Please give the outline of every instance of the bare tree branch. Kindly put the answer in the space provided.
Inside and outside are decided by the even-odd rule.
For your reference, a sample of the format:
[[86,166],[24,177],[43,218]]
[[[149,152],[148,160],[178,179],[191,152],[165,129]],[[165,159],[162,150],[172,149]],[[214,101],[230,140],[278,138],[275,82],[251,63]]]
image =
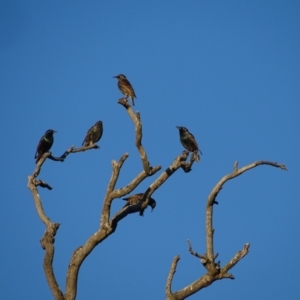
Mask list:
[[142,145],[142,125],[139,111],[135,114],[125,98],[122,98],[117,102],[125,107],[127,112],[135,125],[135,135],[136,137],[135,144],[139,152],[142,162],[144,170],[148,176],[151,172],[150,163],[149,163],[146,152],[143,146]]
[[172,299],[172,294],[171,287],[173,278],[176,271],[176,269],[179,259],[180,261],[180,257],[178,254],[173,260],[171,267],[167,280],[166,289],[166,293],[167,299]]
[[213,238],[214,230],[212,224],[213,206],[216,202],[215,200],[218,194],[224,185],[227,181],[239,176],[245,172],[259,166],[263,165],[267,165],[279,168],[283,170],[287,170],[286,166],[282,164],[279,164],[275,162],[265,161],[257,161],[238,169],[238,162],[234,162],[234,168],[233,172],[229,174],[224,176],[216,185],[211,192],[208,198],[206,209],[206,234],[207,232],[206,239],[207,254],[209,261],[213,261],[214,254],[213,245]]
[[180,168],[184,168],[182,169],[186,172],[189,172],[193,161],[190,161],[190,163],[186,163],[186,160],[188,156],[188,152],[187,151],[183,151],[182,155],[177,156],[171,165],[153,182],[148,188],[144,194],[141,202],[143,203],[141,207],[143,211],[147,206],[150,198],[153,193],[176,171]]
[[[42,222],[47,226],[48,226],[52,223],[50,219],[48,218],[44,212],[41,200],[39,195],[38,192],[36,184],[34,182],[34,175],[30,175],[29,177],[28,175],[28,187],[30,190],[32,194],[37,212]],[[39,170],[38,171],[39,173]]]
[[93,145],[83,146],[78,148],[74,148],[74,145],[72,145],[69,149],[65,151],[63,155],[62,154],[60,158],[64,160],[69,154],[74,153],[83,152],[87,150],[95,149],[99,149],[100,147],[100,146],[96,144],[91,144]]
[[52,292],[55,299],[58,300],[63,300],[65,299],[59,287],[55,278],[55,277],[52,265],[54,254],[54,241],[55,241],[54,237],[60,225],[59,223],[50,223],[45,232],[44,237],[40,240],[42,248],[47,251],[45,251],[44,262],[43,267],[44,265],[44,270],[48,284]]
[[206,260],[206,256],[204,255],[198,254],[198,253],[193,251],[191,243],[188,239],[187,241],[189,246],[189,249],[188,249],[191,254],[192,255],[203,260]]
[[233,259],[232,259],[221,269],[221,273],[226,273],[238,263],[243,257],[247,255],[249,251],[250,245],[251,244],[247,243],[243,246],[245,247],[235,255]]
[[46,189],[52,190],[52,187],[47,183],[41,180],[38,180],[34,179],[33,182],[35,185],[35,186],[39,186],[43,188],[48,188]]
[[[208,198],[206,208],[206,247],[207,253],[203,255],[198,254],[192,250],[191,244],[188,240],[189,248],[189,252],[193,255],[201,259],[203,266],[207,269],[207,273],[186,287],[172,294],[170,285],[174,274],[171,268],[168,278],[166,290],[167,300],[180,300],[185,299],[203,288],[208,286],[214,282],[214,281],[226,278],[230,279],[234,279],[233,275],[227,272],[236,265],[242,258],[248,254],[250,245],[249,243],[245,244],[243,249],[236,254],[222,269],[220,266],[220,262],[214,262],[218,255],[219,254],[214,254],[213,243],[213,237],[214,231],[212,223],[213,209],[213,205],[217,203],[216,198],[222,187],[227,181],[236,177],[251,169],[261,165],[267,165],[279,168],[283,170],[287,170],[285,165],[267,161],[257,161],[238,170],[238,163],[235,161],[233,172],[223,177],[216,185],[213,189]],[[171,275],[171,280],[169,279]]]
[[100,219],[100,227],[87,241],[84,245],[79,247],[72,255],[67,274],[65,300],[71,300],[75,299],[77,291],[77,284],[79,269],[84,260],[94,248],[116,230],[118,222],[129,214],[133,212],[131,207],[124,209],[122,209],[110,220],[111,205],[114,199],[119,198],[129,193],[133,190],[146,178],[153,175],[162,168],[160,166],[150,167],[145,150],[144,149],[141,144],[142,134],[142,126],[140,120],[140,115],[135,116],[130,106],[126,100],[121,101],[122,99],[118,102],[124,106],[132,119],[136,127],[136,145],[139,151],[143,165],[144,170],[133,179],[128,185],[117,190],[114,190],[123,164],[128,157],[128,153],[126,153],[121,157],[119,161],[112,161],[112,174],[108,184]]
[[41,240],[41,247],[45,250],[44,263],[44,270],[47,281],[55,299],[58,300],[64,300],[65,298],[59,287],[55,278],[53,267],[52,265],[54,256],[55,249],[54,246],[55,236],[60,224],[58,223],[54,223],[48,218],[43,209],[42,202],[37,189],[38,186],[51,190],[52,188],[49,184],[41,180],[36,178],[40,173],[43,164],[47,158],[57,161],[62,161],[66,158],[69,153],[74,153],[83,151],[99,147],[96,145],[92,145],[88,147],[83,147],[75,149],[73,146],[66,151],[60,158],[53,157],[50,151],[46,152],[39,160],[32,175],[28,175],[28,187],[32,194],[34,201],[36,210],[40,219],[47,227],[43,237]]

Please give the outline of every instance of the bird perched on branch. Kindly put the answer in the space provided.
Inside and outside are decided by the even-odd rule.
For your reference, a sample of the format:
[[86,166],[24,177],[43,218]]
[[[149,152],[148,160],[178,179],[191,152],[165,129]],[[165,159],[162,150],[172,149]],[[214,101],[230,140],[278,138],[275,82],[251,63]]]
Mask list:
[[134,98],[137,98],[135,94],[135,92],[132,86],[128,80],[125,75],[121,74],[118,75],[113,77],[118,79],[118,87],[121,92],[126,98],[127,100],[128,96],[131,100],[134,107]]
[[43,154],[49,151],[53,144],[54,140],[53,134],[57,131],[50,129],[45,132],[45,133],[41,138],[37,147],[36,153],[35,155],[36,163],[38,163]]
[[[139,203],[142,199],[144,194],[143,193],[139,193],[122,199],[127,201],[127,202],[123,207],[123,208],[131,205],[135,205]],[[148,206],[149,206],[152,208],[152,212],[156,205],[156,201],[152,198],[150,197],[149,199]],[[141,209],[139,214],[141,215],[139,216],[143,216],[144,209]]]
[[194,153],[196,162],[200,161],[199,151],[202,156],[202,153],[200,149],[199,148],[194,136],[189,132],[187,128],[178,126],[176,126],[179,130],[181,145],[182,143],[183,147],[189,151]]
[[102,121],[97,121],[94,126],[93,126],[89,129],[83,142],[82,145],[87,146],[93,145],[94,144],[99,141],[102,136],[103,132],[103,125]]

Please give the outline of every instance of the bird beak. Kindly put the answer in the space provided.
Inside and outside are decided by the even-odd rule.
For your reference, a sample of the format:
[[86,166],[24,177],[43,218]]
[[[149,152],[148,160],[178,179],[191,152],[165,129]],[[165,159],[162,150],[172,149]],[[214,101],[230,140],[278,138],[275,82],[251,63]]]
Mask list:
[[113,76],[113,78],[118,78],[118,76]]
[[53,133],[56,133],[58,131],[53,130]]
[[176,126],[176,128],[180,129],[181,127],[180,126]]

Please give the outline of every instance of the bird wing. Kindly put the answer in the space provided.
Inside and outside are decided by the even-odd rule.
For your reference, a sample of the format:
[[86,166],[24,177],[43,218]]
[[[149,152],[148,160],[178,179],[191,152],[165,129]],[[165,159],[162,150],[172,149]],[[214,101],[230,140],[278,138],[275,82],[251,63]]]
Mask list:
[[95,142],[98,142],[102,136],[103,132],[103,125],[101,122],[98,127],[99,127],[99,130],[97,132],[97,136],[95,140]]
[[135,198],[141,197],[143,194],[144,193],[137,193],[139,194],[135,194],[125,198],[122,198],[122,199],[127,201],[132,199]]
[[195,138],[193,134],[189,133],[191,137],[191,141],[190,139],[191,142],[195,148],[199,149],[198,145]]
[[43,140],[44,136],[40,139],[40,140],[37,147],[35,155],[34,159],[35,158],[37,158],[39,150],[39,149],[41,146],[41,144]]
[[193,141],[195,144],[195,145],[200,153],[202,155],[203,155],[199,147],[193,134],[191,132],[190,134],[191,136]]
[[93,127],[95,126],[92,126],[88,131],[84,140],[82,144],[83,146],[85,143],[85,142],[90,140],[92,133]]

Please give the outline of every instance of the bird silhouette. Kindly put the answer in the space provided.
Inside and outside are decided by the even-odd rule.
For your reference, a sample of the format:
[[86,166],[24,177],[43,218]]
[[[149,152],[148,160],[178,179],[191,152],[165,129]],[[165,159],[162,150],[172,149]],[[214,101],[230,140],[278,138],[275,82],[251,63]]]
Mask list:
[[200,161],[199,151],[202,156],[202,153],[198,146],[198,145],[193,134],[189,132],[187,128],[185,127],[176,126],[179,130],[181,145],[182,143],[183,147],[189,151],[194,153],[196,162]]
[[135,92],[132,86],[128,80],[125,75],[121,74],[118,75],[113,77],[118,79],[118,87],[121,92],[126,98],[127,100],[128,96],[131,100],[134,107],[134,98],[137,98],[135,94]]
[[[127,201],[123,208],[131,205],[135,205],[139,203],[142,199],[144,194],[142,193],[137,193],[139,194],[132,195],[126,198],[124,198],[122,199]],[[151,197],[149,198],[148,207],[149,205],[152,209],[152,212],[156,205],[156,201],[152,198]],[[143,216],[144,209],[143,209],[139,211],[140,216]]]
[[103,125],[102,121],[97,121],[94,126],[93,126],[89,129],[83,142],[82,145],[87,146],[93,145],[94,144],[99,141],[102,136],[103,132]]
[[50,129],[49,128],[41,138],[38,144],[35,156],[36,162],[37,164],[38,162],[44,153],[48,152],[51,148],[53,144],[54,140],[53,134],[57,131]]

